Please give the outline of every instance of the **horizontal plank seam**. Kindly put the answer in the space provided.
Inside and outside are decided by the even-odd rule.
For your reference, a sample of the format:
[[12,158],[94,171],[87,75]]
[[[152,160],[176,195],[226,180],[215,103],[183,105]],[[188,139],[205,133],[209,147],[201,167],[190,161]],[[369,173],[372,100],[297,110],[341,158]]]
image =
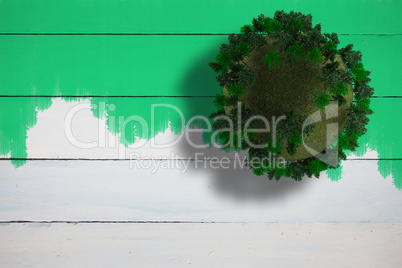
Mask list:
[[332,221],[310,222],[280,222],[276,221],[260,222],[246,222],[236,221],[232,222],[224,221],[103,221],[99,220],[89,221],[72,221],[64,220],[66,221],[61,220],[53,221],[41,221],[19,220],[14,220],[12,221],[0,221],[0,224],[24,224],[28,223],[41,224],[98,224],[96,223],[105,224],[134,224],[151,223],[155,223],[190,224],[199,223],[203,224],[214,223],[237,224],[236,223],[244,224],[251,223],[249,224],[256,223],[272,223],[279,224],[288,223],[292,224],[307,223],[324,223],[328,224],[341,223],[388,223],[392,224],[393,223],[402,223],[398,221],[399,222],[361,221],[341,221],[343,222],[337,221]]
[[39,97],[42,98],[211,98],[216,96],[211,95],[203,96],[194,96],[190,95],[176,96],[161,95],[149,96],[123,96],[113,95],[109,96],[105,95],[0,95],[0,98],[30,98],[30,97],[35,98]]
[[[126,158],[122,159],[116,158],[0,158],[0,161],[57,161],[150,161],[148,160],[157,161],[180,161],[184,160],[191,161],[196,161],[196,159],[192,158],[167,158],[157,157],[155,158],[138,158],[128,159]],[[372,161],[395,161],[402,160],[402,158],[347,158],[346,161],[367,161],[365,160]],[[216,161],[216,157],[207,157],[207,159],[197,159],[197,161],[212,161]],[[228,158],[228,160],[233,161],[239,161],[235,158]]]
[[[123,96],[113,95],[108,96],[106,95],[0,95],[0,98],[212,98],[216,97],[214,95],[198,96],[187,95],[179,96],[158,95],[152,96],[127,96],[121,95]],[[372,96],[372,98],[402,98],[402,96]]]
[[[204,35],[229,35],[233,33],[109,33],[82,33],[84,32],[78,33],[51,33],[37,32],[33,33],[11,32],[2,32],[0,35],[42,35],[46,36],[59,35],[86,35],[90,36],[91,35],[95,36],[110,35],[119,36],[119,35],[123,36],[138,35],[138,36],[142,35],[146,36],[147,35],[153,36],[164,35],[176,35],[180,36],[187,35],[191,36]],[[402,33],[384,33],[380,34],[376,33],[341,33],[337,35],[339,35],[352,36],[350,35],[363,36],[398,36],[402,35]]]

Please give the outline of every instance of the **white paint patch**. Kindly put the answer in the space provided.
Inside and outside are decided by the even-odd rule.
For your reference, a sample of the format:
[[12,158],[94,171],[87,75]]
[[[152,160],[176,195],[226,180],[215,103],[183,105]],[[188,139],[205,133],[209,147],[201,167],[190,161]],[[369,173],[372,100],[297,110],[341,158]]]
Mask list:
[[335,267],[402,267],[402,262],[402,223],[302,223],[298,224],[280,223],[227,224],[223,223],[206,224],[196,223],[159,223],[127,224],[122,223],[108,224],[11,224],[2,226],[1,240],[7,243],[0,243],[0,266],[5,267],[13,266],[18,267],[134,267],[231,267]]

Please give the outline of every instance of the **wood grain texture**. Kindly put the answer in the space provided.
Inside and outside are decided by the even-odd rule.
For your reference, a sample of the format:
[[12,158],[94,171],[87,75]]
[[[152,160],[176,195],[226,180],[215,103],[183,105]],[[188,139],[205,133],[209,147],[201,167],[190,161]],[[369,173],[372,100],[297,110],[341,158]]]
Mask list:
[[95,267],[117,266],[122,267],[196,267],[294,267],[296,262],[298,267],[400,267],[402,263],[400,252],[402,245],[402,223],[309,223],[297,224],[275,223],[262,224],[258,223],[238,224],[217,223],[211,224],[167,224],[18,224],[2,225],[1,239],[8,242],[0,244],[0,263],[2,267],[20,267],[24,266],[35,267],[74,267],[78,266]]
[[228,33],[239,31],[240,27],[251,22],[252,18],[262,13],[268,16],[273,16],[276,10],[284,10],[288,12],[293,10],[313,15],[313,23],[322,23],[324,31],[343,33],[402,33],[398,23],[398,19],[402,10],[401,2],[396,0],[388,1],[366,0],[314,0],[302,1],[292,0],[288,1],[260,0],[229,0],[217,1],[213,0],[199,1],[194,0],[186,1],[172,1],[154,0],[150,1],[134,0],[117,1],[107,0],[94,0],[90,1],[72,0],[47,1],[1,0],[0,5],[0,32],[35,33]]
[[[80,100],[87,109],[74,117],[73,132],[86,141],[95,140],[99,137],[98,125],[107,125],[107,118],[96,107],[103,99],[79,99],[86,96],[212,96],[221,91],[207,63],[214,60],[221,43],[227,42],[227,36],[209,34],[231,34],[262,12],[271,17],[276,10],[294,10],[313,15],[313,24],[321,23],[323,31],[340,33],[341,47],[353,42],[355,49],[362,51],[364,67],[372,72],[371,77],[376,96],[401,96],[400,71],[401,28],[398,23],[402,8],[402,1],[352,0],[267,1],[263,0],[152,1],[70,0],[50,1],[0,0],[0,151],[3,157],[44,157],[54,159],[30,161],[17,169],[14,161],[1,159],[0,167],[0,267],[98,267],[102,266],[141,267],[295,267],[400,267],[402,242],[402,194],[395,187],[390,167],[402,166],[400,160],[349,160],[344,162],[342,179],[337,182],[330,181],[324,173],[320,179],[304,179],[300,183],[286,178],[278,182],[255,176],[245,169],[227,169],[203,168],[203,162],[172,160],[151,161],[143,160],[109,160],[113,158],[127,158],[130,150],[98,146],[91,149],[75,148],[65,138],[64,120],[67,112]],[[400,157],[401,146],[399,136],[400,98],[373,100],[374,113],[368,134],[360,142],[378,151],[362,157],[386,158]],[[114,98],[103,100],[116,106],[116,115],[144,114],[141,110],[160,99]],[[168,102],[181,108],[186,116],[209,113],[212,106],[209,98],[179,98]],[[142,157],[170,156],[173,150],[178,158],[195,155],[188,145],[179,144],[172,149],[154,149],[147,147],[130,151]],[[162,132],[176,120],[170,113],[158,120],[158,130]],[[158,135],[162,142],[176,137],[181,129]],[[216,149],[205,149],[203,155],[223,157],[228,155]],[[33,221],[78,221],[74,223],[9,223],[22,220]],[[100,161],[53,160],[60,157],[73,158],[100,158]],[[68,102],[35,96],[48,96],[63,95]],[[111,221],[85,224],[81,221]],[[7,96],[29,96],[18,99]],[[133,221],[138,223],[123,223],[119,221]]]
[[240,168],[239,162],[232,162],[220,168],[215,162],[194,162],[167,160],[154,162],[145,160],[139,161],[40,161],[29,161],[23,166],[15,169],[9,161],[0,161],[0,221],[146,221],[242,222],[358,222],[362,221],[379,222],[402,222],[401,192],[396,189],[390,176],[384,179],[378,171],[375,161],[344,161],[343,166],[343,177],[337,182],[331,181],[323,172],[318,180],[305,178],[300,182],[285,178],[278,181],[270,181],[264,176],[258,177],[246,168]]
[[[222,90],[215,79],[216,75],[207,63],[215,60],[221,44],[228,42],[227,36],[202,36],[192,35],[190,36],[0,36],[0,95],[22,96],[20,95],[83,96],[87,95],[94,96],[214,96]],[[391,36],[365,35],[340,36],[341,48],[350,43],[354,44],[354,49],[362,51],[364,67],[372,72],[370,85],[374,87],[376,96],[400,96],[401,81],[394,78],[401,73],[401,54],[397,52],[402,49],[402,35]]]

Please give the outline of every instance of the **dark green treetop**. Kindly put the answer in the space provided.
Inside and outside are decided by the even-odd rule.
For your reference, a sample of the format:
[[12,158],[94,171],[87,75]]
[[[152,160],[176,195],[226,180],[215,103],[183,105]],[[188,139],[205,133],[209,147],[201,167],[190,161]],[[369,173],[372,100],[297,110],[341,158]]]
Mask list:
[[249,24],[247,25],[242,26],[240,30],[241,34],[245,34],[246,35],[253,31],[253,29],[252,25]]
[[330,104],[330,95],[326,92],[317,92],[315,99],[314,98],[313,102],[320,110],[324,110],[326,106]]
[[270,69],[274,67],[275,66],[282,66],[282,62],[281,57],[279,51],[271,50],[272,51],[267,51],[263,59],[264,64],[267,65],[268,69]]
[[351,53],[353,48],[353,44],[349,44],[343,48],[339,49],[339,51],[338,51],[341,58],[346,62],[345,57],[346,56]]
[[229,94],[229,95],[238,97],[238,98],[243,96],[245,92],[243,85],[239,82],[236,82],[231,85],[228,90]]
[[[364,107],[363,110],[361,107],[357,106],[356,108],[352,108],[352,109],[349,114],[349,116],[346,122],[346,129],[351,130],[349,131],[357,132],[361,131],[362,134],[365,134],[367,130],[366,127],[367,122],[368,124],[369,118],[365,115],[367,114]],[[352,107],[356,105],[354,104],[353,103]]]
[[264,18],[259,16],[256,20],[256,18],[254,18],[253,17],[252,24],[253,29],[254,29],[258,32],[263,32],[265,29],[263,22],[262,22]]
[[336,45],[340,44],[340,42],[337,34],[335,33],[330,34],[328,33],[324,33],[324,37],[325,37],[327,42],[328,41],[335,43]]
[[285,112],[286,118],[285,120],[279,122],[277,128],[278,136],[282,138],[282,139],[287,137],[287,145],[286,149],[290,155],[295,155],[297,146],[302,143],[302,134],[307,135],[311,134],[315,126],[312,124],[303,129],[303,124],[308,116],[304,115],[300,115],[295,113],[294,108],[289,112]]
[[328,63],[322,68],[324,68],[328,70],[328,72],[335,73],[338,68],[340,64],[338,61],[334,61],[330,63]]
[[216,94],[216,96],[213,101],[215,105],[218,109],[218,110],[222,110],[223,112],[224,108],[224,100],[225,98],[223,94]]
[[246,42],[242,41],[236,46],[237,53],[238,51],[242,57],[242,58],[249,55],[251,52],[250,48],[250,44]]
[[356,102],[356,106],[366,111],[367,114],[372,114],[373,112],[370,108],[370,100],[369,98],[365,98],[363,99],[358,99]]
[[316,24],[311,30],[306,31],[306,35],[301,35],[300,34],[299,39],[305,48],[306,47],[307,49],[320,48],[321,44],[323,44],[325,42],[325,38],[321,33],[321,26],[320,24]]
[[365,83],[356,83],[355,88],[356,93],[355,94],[356,99],[360,99],[371,98],[374,92],[374,89]]
[[220,52],[216,57],[217,63],[223,68],[221,69],[227,70],[229,64],[232,60],[228,52]]
[[355,80],[359,83],[364,83],[367,78],[368,74],[364,68],[362,62],[357,62],[354,67],[351,68],[351,71],[354,76]]
[[290,173],[292,178],[297,181],[301,181],[304,175],[307,173],[306,166],[303,162],[291,162],[289,165],[288,169]]
[[290,34],[295,38],[302,32],[304,27],[303,23],[301,19],[297,17],[294,17],[288,21],[286,28],[289,33]]
[[358,62],[361,62],[362,58],[361,52],[359,51],[355,51],[351,50],[351,48],[353,45],[349,48],[348,49],[349,44],[343,51],[341,48],[340,55],[348,68],[350,69],[354,67]]
[[347,103],[347,102],[346,98],[342,95],[338,94],[334,95],[332,95],[333,100],[334,100],[338,101],[338,105],[341,106]]
[[320,173],[324,170],[328,169],[328,164],[325,163],[319,159],[314,159],[310,161],[309,161],[307,165],[306,166],[307,176],[310,177],[313,175],[318,178],[319,178]]
[[307,54],[307,61],[308,59],[311,63],[316,64],[321,63],[321,54],[319,49],[318,48],[314,48],[312,49],[308,49]]
[[302,46],[296,43],[286,49],[287,62],[288,61],[291,65],[298,63],[304,56],[304,50]]
[[290,34],[285,32],[281,32],[277,34],[278,38],[278,39],[273,42],[273,44],[279,46],[279,48],[283,50],[284,51],[286,51],[288,47],[289,47],[296,42],[295,41],[294,37]]
[[282,31],[282,28],[280,22],[274,19],[269,18],[265,18],[262,22],[263,30],[265,32],[269,35],[275,33]]
[[[326,41],[328,42],[325,42],[321,50],[323,56],[328,59],[332,61],[334,61],[335,57],[337,53],[337,45],[335,42],[331,41]],[[324,63],[326,62],[325,60]]]
[[339,95],[343,96],[347,95],[348,91],[348,86],[344,83],[342,82],[338,82],[336,86],[337,87],[332,88],[331,91],[334,95]]

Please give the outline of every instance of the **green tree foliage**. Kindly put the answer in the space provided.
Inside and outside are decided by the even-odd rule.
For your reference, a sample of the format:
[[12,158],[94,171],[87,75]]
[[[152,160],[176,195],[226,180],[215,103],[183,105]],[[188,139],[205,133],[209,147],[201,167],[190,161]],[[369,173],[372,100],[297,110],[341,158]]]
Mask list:
[[282,146],[280,142],[278,141],[274,144],[272,140],[272,136],[269,136],[266,143],[267,145],[267,147],[265,149],[269,152],[279,155],[282,150]]
[[296,36],[300,34],[303,29],[304,26],[302,21],[301,19],[297,17],[293,17],[293,18],[289,20],[287,24],[286,29],[290,34],[296,37]]
[[325,43],[322,49],[324,52],[327,51],[331,51],[336,49],[337,45],[335,42],[329,41]]
[[228,38],[229,40],[229,44],[222,44],[220,48],[220,52],[222,53],[226,53],[230,57],[232,61],[240,61],[243,57],[242,53],[238,50],[237,49],[238,45],[242,42],[242,38],[241,35],[230,34]]
[[315,100],[314,98],[313,102],[320,110],[324,110],[326,106],[330,104],[330,95],[326,92],[317,92],[316,95]]
[[238,83],[234,83],[228,88],[228,92],[230,96],[236,96],[238,98],[242,97],[245,93],[245,91],[243,85],[241,83],[237,82]]
[[238,97],[234,95],[228,95],[230,96],[225,96],[224,101],[224,105],[229,106],[236,106],[238,101]]
[[262,32],[264,31],[264,26],[262,22],[263,22],[263,20],[267,17],[263,14],[259,14],[257,18],[253,18],[252,24],[255,31]]
[[292,65],[297,63],[304,57],[304,53],[303,48],[302,46],[296,43],[286,49],[286,52],[287,62],[291,64]]
[[240,72],[244,70],[244,65],[237,63],[230,62],[228,67],[231,71],[232,72],[226,71],[221,74],[217,76],[217,81],[219,82],[220,86],[224,86],[229,85],[229,87],[232,83],[240,81]]
[[264,33],[265,31],[268,35],[282,31],[281,24],[280,22],[274,19],[270,18],[266,18],[262,21],[262,25],[264,28]]
[[355,96],[357,100],[362,99],[369,98],[373,95],[374,91],[374,89],[366,84],[367,83],[356,83],[355,86],[355,92],[356,90]]
[[219,65],[220,65],[223,70],[227,70],[228,68],[229,63],[231,62],[231,58],[229,54],[226,52],[221,52],[216,56],[216,60]]
[[339,80],[339,75],[338,71],[334,72],[331,69],[327,68],[322,68],[322,75],[318,77],[320,81],[323,82],[326,88],[334,88]]
[[[289,31],[288,24],[291,28],[295,25],[291,26],[289,25],[289,21],[291,24],[296,22],[297,28],[295,29],[306,31],[310,31],[312,28],[312,18],[311,14],[305,15],[300,12],[297,12],[291,11],[287,13],[282,10],[278,11],[275,12],[274,17],[275,20],[279,21],[282,29],[285,30]],[[299,19],[302,22],[300,27],[299,21],[298,23]],[[295,19],[298,19],[295,21],[291,21]]]
[[248,56],[249,55],[251,51],[250,50],[250,44],[246,42],[242,41],[236,46],[237,53],[238,52],[240,53],[242,57]]
[[347,55],[352,52],[353,44],[349,44],[343,48],[339,49],[338,51],[340,56],[343,60],[344,61],[346,62]]
[[217,76],[217,81],[219,82],[220,86],[229,86],[236,82],[240,82],[245,87],[249,87],[253,84],[256,79],[258,75],[258,74],[251,70],[252,69],[247,69],[241,64],[233,62],[229,64],[229,68],[232,72],[224,72],[221,74]]
[[332,98],[337,101],[338,101],[338,105],[341,106],[347,103],[347,101],[345,97],[343,95],[337,94],[338,95],[333,95]]
[[348,84],[352,84],[353,82],[353,75],[348,71],[341,68],[338,68],[336,71],[336,73],[339,78],[343,83]]
[[367,75],[367,73],[363,66],[362,62],[357,62],[354,67],[351,68],[351,71],[355,79],[358,83],[362,83],[366,81],[368,73]]
[[328,33],[324,33],[324,38],[325,36],[326,40],[334,43],[338,45],[340,42],[337,34],[335,33],[330,34]]
[[282,177],[290,177],[291,175],[291,171],[289,169],[289,165],[291,164],[287,163],[282,167],[278,167],[277,166],[276,171],[274,175],[275,175],[275,180],[277,180],[277,181]]
[[278,21],[280,24],[282,29],[284,29],[285,28],[290,17],[289,14],[288,14],[282,10],[279,11],[279,10],[274,13],[274,19]]
[[351,43],[344,48],[339,50],[340,55],[348,68],[351,69],[359,62],[361,62],[362,58],[361,52],[352,50],[353,46]]
[[220,110],[224,110],[224,98],[223,94],[216,94],[216,95],[213,102],[219,111]]
[[302,142],[302,138],[301,133],[295,131],[288,136],[287,137],[287,144],[286,149],[290,155],[292,155],[296,154],[297,148],[297,146],[301,144]]
[[[248,24],[241,27],[240,34],[229,34],[229,44],[222,44],[215,61],[208,64],[218,74],[217,79],[220,85],[226,87],[228,95],[218,94],[214,101],[218,109],[215,115],[226,115],[224,107],[233,106],[228,115],[234,123],[240,119],[237,114],[237,102],[241,101],[246,91],[254,82],[258,75],[245,64],[240,64],[253,50],[267,44],[264,33],[275,34],[276,39],[273,44],[279,47],[279,51],[268,51],[262,59],[269,69],[283,65],[282,58],[293,65],[302,60],[308,63],[320,65],[324,64],[318,81],[324,83],[326,91],[317,91],[312,102],[322,110],[329,104],[331,99],[338,101],[339,105],[345,105],[350,83],[354,86],[354,101],[351,106],[346,108],[349,113],[343,130],[339,135],[336,148],[327,148],[327,150],[338,150],[338,160],[347,158],[344,150],[355,150],[358,146],[357,139],[367,131],[366,126],[369,120],[367,115],[371,113],[370,104],[370,98],[373,94],[373,89],[368,85],[370,72],[365,70],[361,62],[361,51],[353,51],[353,45],[350,44],[338,50],[339,40],[337,34],[321,33],[321,25],[317,24],[313,28],[311,14],[307,15],[292,11],[288,13],[281,11],[276,11],[273,18],[266,17],[262,14],[252,20],[252,24]],[[248,157],[263,157],[272,153],[280,155],[283,150],[287,150],[291,155],[295,154],[303,136],[308,135],[313,131],[314,123],[303,130],[302,126],[307,116],[296,115],[293,109],[290,113],[286,113],[287,118],[278,122],[277,131],[279,143],[276,147],[266,139],[269,135],[251,132],[246,134],[252,144],[268,144],[264,149],[252,148],[245,141],[246,132],[242,130],[236,134],[225,131],[218,134],[219,142],[226,142],[229,149],[249,149]],[[321,171],[330,168],[319,159],[309,158],[293,162],[286,163],[284,168],[259,166],[252,170],[257,175],[268,174],[268,178],[278,180],[285,175],[299,181],[305,175],[318,177]],[[255,107],[249,107],[241,111],[241,124],[243,129],[245,121],[252,115],[262,115]],[[350,71],[339,68],[339,62],[335,62],[335,58],[338,53]],[[227,128],[227,121],[221,120],[213,124],[214,128]],[[265,127],[255,127],[256,121],[252,121],[253,129]],[[287,148],[280,146],[284,140]]]
[[[358,146],[358,141],[357,143],[358,138],[362,135],[362,131],[354,131],[348,130],[339,134],[338,139],[338,147],[340,150],[341,151],[346,150],[355,151],[355,150]],[[342,159],[346,159],[346,154],[345,157]]]
[[321,172],[324,170],[328,169],[328,164],[327,164],[322,161],[318,159],[314,159],[314,160],[309,161],[307,165],[306,166],[307,176],[310,177],[313,175],[318,178],[319,178]]
[[337,70],[340,64],[338,61],[332,61],[334,62],[327,63],[323,68],[328,70],[329,73],[334,73],[336,76],[338,80],[339,78],[339,76],[337,74]]
[[290,163],[288,168],[292,178],[297,181],[301,181],[303,177],[307,172],[305,164],[302,163],[304,162],[293,162],[291,163]]
[[242,69],[238,74],[238,81],[246,87],[251,87],[253,83],[254,83],[257,78],[258,74],[253,71],[249,69]]
[[252,25],[248,24],[249,25],[245,25],[241,27],[240,32],[242,34],[246,34],[246,35],[251,32],[253,31]]
[[321,50],[323,56],[327,59],[334,61],[335,57],[337,53],[337,45],[336,43],[332,41],[325,42]]
[[331,93],[333,93],[335,95],[339,95],[343,96],[347,95],[348,91],[348,86],[345,84],[341,82],[338,82],[336,86],[337,87],[335,87],[331,89]]
[[294,131],[299,129],[298,125],[301,120],[299,120],[299,117],[295,112],[293,108],[290,112],[285,112],[285,114],[286,118],[278,123],[277,128],[278,136],[283,139],[292,134]]
[[367,114],[372,114],[373,112],[370,108],[370,99],[368,98],[364,98],[366,99],[358,99],[356,102],[356,106],[366,111]]
[[231,81],[229,75],[229,73],[227,72],[223,72],[221,73],[217,76],[216,77],[217,80],[220,86],[223,87],[230,83]]
[[306,135],[306,136],[311,134],[314,128],[313,123],[304,129],[303,129],[303,124],[308,116],[304,115],[299,115],[295,113],[293,109],[289,112],[285,112],[286,119],[279,122],[277,126],[277,132],[278,136],[282,139],[286,139],[287,143],[286,149],[290,155],[295,155],[297,147],[302,141],[302,134]]
[[268,50],[263,59],[263,62],[268,68],[269,69],[273,68],[275,66],[282,66],[282,62],[280,52],[278,51],[272,50]]
[[303,31],[306,32],[312,30],[312,15],[310,14],[306,15],[303,15],[301,19],[303,24]]
[[338,105],[341,106],[347,103],[347,102],[344,96],[345,96],[348,94],[349,90],[347,85],[342,82],[338,82],[336,86],[336,87],[330,89],[331,94],[332,92],[332,97],[333,99],[338,101]]
[[222,67],[219,63],[213,62],[209,62],[208,65],[217,73],[221,73],[223,72],[223,68]]
[[[230,128],[230,124],[227,118],[218,118],[218,116],[226,115],[224,110],[220,110],[210,115],[210,117],[214,121],[212,125],[213,129],[218,133],[217,138],[217,142],[221,145],[223,150],[243,150],[248,149],[247,143],[243,140],[241,140],[244,134],[238,135],[235,133],[231,133]],[[250,110],[244,109],[240,113],[246,118],[250,118]],[[233,108],[235,115],[237,112],[237,105]],[[242,130],[244,124],[242,124]],[[227,97],[224,101],[226,102]]]
[[232,47],[236,47],[236,45],[242,41],[244,39],[241,34],[230,34],[228,37],[229,43]]
[[299,39],[305,48],[310,49],[317,48],[321,46],[325,41],[325,39],[323,35],[321,33],[321,24],[316,24],[312,29],[307,31],[306,34],[307,35],[303,35],[299,36]]
[[289,47],[296,42],[293,36],[288,33],[284,32],[279,32],[277,37],[279,37],[273,43],[273,45],[277,46],[284,51],[286,51],[288,47]]
[[257,33],[253,31],[248,34],[244,36],[243,37],[243,41],[255,46],[252,47],[252,49],[256,49],[267,44],[267,42],[263,35]]
[[316,64],[321,63],[322,58],[321,57],[321,53],[319,49],[318,48],[314,48],[307,51],[307,61],[308,59],[311,63]]
[[345,125],[346,129],[357,133],[361,131],[362,134],[365,134],[367,130],[366,126],[369,121],[369,119],[366,115],[366,111],[363,109],[354,104],[352,104],[351,110],[348,118]]

